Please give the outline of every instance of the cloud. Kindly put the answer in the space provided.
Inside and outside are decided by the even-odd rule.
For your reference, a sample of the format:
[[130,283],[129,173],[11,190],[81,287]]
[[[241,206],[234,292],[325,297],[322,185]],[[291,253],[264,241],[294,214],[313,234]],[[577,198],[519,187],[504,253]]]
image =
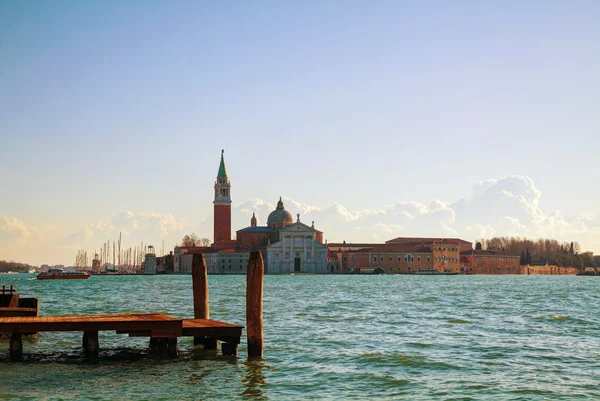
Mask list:
[[159,237],[163,238],[168,236],[172,233],[183,229],[185,225],[183,221],[175,218],[171,213],[162,214],[151,212],[141,212],[135,213],[128,210],[124,210],[106,219],[100,219],[93,223],[85,225],[82,229],[70,235],[64,240],[69,243],[84,243],[101,240],[113,239],[121,233],[125,237],[133,237],[137,240],[139,236],[154,238]]
[[0,259],[5,259],[29,262],[45,249],[51,249],[53,245],[59,237],[58,228],[51,224],[44,224],[33,226],[15,217],[0,216],[0,251],[1,249]]
[[8,217],[2,216],[0,219],[0,241],[11,241],[24,242],[28,240],[32,234],[32,230],[22,221],[14,217]]
[[[583,248],[600,253],[600,215],[591,213],[565,217],[560,211],[545,211],[540,208],[542,193],[529,177],[509,176],[477,182],[473,185],[470,197],[451,202],[435,199],[428,204],[405,200],[377,209],[350,210],[337,201],[327,205],[311,205],[292,198],[282,197],[285,207],[295,217],[298,212],[302,222],[310,225],[312,221],[330,242],[381,242],[400,236],[458,237],[471,241],[481,238],[496,236],[546,237],[564,241],[578,241]],[[156,244],[164,238],[166,252],[187,233],[195,232],[198,236],[212,239],[213,217],[209,214],[202,221],[187,222],[180,216],[176,217],[171,213],[137,212],[123,210],[109,217],[85,225],[71,234],[61,232],[54,226],[33,226],[15,217],[0,217],[0,245],[3,257],[11,256],[16,259],[41,263],[55,262],[69,263],[78,248],[97,249],[107,240],[117,240],[120,231],[126,246],[143,242]],[[256,213],[259,225],[265,225],[269,213],[275,209],[275,203],[255,198],[232,206],[232,231],[249,226],[252,213]],[[29,258],[32,243],[36,243],[35,261]],[[56,260],[59,252],[62,260]]]
[[[539,206],[542,193],[528,176],[508,176],[478,182],[473,186],[471,196],[449,203],[436,199],[428,205],[412,201],[402,201],[381,209],[349,210],[337,201],[326,207],[306,204],[290,198],[283,198],[286,208],[293,215],[300,212],[301,220],[309,224],[314,220],[317,228],[325,233],[325,237],[332,241],[364,242],[369,241],[382,241],[399,236],[456,236],[472,241],[482,237],[507,236],[548,237],[563,241],[579,241],[584,249],[600,250],[600,215],[589,214],[568,218],[558,211],[544,211]],[[265,224],[268,213],[274,209],[274,205],[259,199],[254,199],[233,207],[233,223],[234,230],[248,226],[252,211],[256,212],[260,224]]]

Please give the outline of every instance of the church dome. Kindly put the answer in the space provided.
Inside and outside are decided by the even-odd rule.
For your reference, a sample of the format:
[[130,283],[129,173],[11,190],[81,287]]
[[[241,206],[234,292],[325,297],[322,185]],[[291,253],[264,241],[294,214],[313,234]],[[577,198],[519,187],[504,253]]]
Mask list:
[[280,198],[276,209],[268,215],[267,225],[272,228],[277,228],[282,227],[293,224],[293,220],[292,216],[289,212],[284,209],[283,203],[280,196]]

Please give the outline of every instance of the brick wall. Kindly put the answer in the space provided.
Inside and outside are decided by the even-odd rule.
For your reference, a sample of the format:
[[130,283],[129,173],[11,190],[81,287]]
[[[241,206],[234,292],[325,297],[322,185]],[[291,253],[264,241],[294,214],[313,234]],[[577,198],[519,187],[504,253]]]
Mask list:
[[520,258],[518,256],[496,255],[478,255],[476,254],[472,256],[472,272],[476,274],[521,274]]

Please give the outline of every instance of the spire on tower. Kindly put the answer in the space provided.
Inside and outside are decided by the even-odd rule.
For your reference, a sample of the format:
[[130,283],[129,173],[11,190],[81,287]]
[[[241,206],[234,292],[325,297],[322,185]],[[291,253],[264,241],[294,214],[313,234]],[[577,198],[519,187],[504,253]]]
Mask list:
[[221,159],[219,169],[217,178],[222,178],[227,179],[227,173],[224,160],[224,149],[222,149]]
[[257,221],[254,211],[251,219],[251,227],[256,227],[257,225]]

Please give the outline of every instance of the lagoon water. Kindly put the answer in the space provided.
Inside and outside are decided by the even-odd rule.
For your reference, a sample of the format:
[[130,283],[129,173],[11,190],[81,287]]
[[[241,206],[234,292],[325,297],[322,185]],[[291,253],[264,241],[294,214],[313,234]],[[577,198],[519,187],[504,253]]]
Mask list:
[[[86,360],[81,349],[81,333],[42,333],[37,340],[24,340],[24,361],[16,363],[8,362],[8,343],[0,343],[0,399],[44,400],[81,399],[98,400],[181,400],[198,399],[211,400],[244,399],[295,400],[299,399],[384,400],[406,399],[417,400],[559,400],[600,399],[600,278],[594,277],[553,276],[266,276],[264,291],[265,354],[263,360],[247,361],[244,336],[238,357],[223,357],[219,353],[193,349],[191,338],[179,339],[181,355],[174,360],[147,355],[148,340],[100,332],[101,355],[97,360]],[[193,316],[191,276],[94,276],[87,280],[39,281],[31,275],[2,275],[0,284],[14,284],[21,295],[40,297],[42,315],[141,312],[161,312],[180,317]],[[245,276],[209,276],[211,318],[245,325]]]

